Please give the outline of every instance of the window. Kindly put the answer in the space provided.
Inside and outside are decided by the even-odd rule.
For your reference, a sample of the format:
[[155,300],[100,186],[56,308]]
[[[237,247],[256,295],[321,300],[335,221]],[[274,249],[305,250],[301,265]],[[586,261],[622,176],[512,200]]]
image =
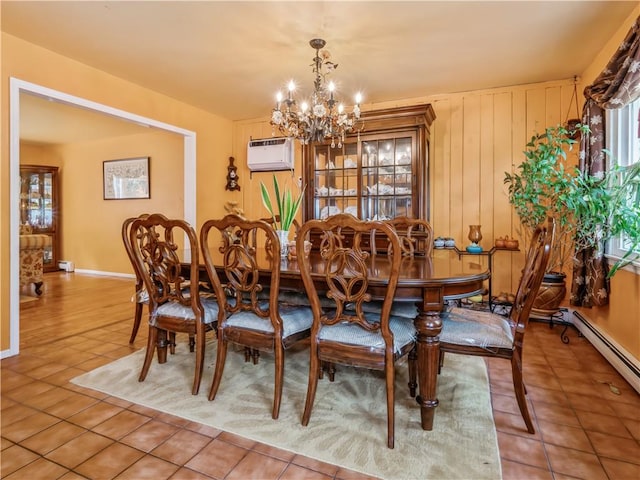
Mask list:
[[[625,107],[621,109],[607,110],[606,127],[606,138],[607,148],[611,153],[611,158],[624,167],[640,162],[640,98]],[[630,246],[628,241],[622,236],[611,239],[608,249],[608,256],[619,258],[623,256],[628,250]]]

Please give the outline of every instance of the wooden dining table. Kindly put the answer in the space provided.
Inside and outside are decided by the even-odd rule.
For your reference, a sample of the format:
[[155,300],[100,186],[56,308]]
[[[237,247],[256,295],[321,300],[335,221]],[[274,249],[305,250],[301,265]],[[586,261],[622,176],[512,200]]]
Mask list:
[[[441,313],[444,309],[447,301],[473,296],[484,292],[485,288],[484,282],[491,276],[486,256],[460,256],[452,249],[436,249],[431,256],[403,257],[395,297],[395,301],[412,302],[417,306],[417,316],[413,320],[417,333],[418,393],[416,400],[420,408],[422,429],[432,430],[435,410],[438,405],[437,392],[437,382],[439,363],[439,337],[442,327]],[[387,274],[389,263],[386,256],[378,254],[369,256],[369,291],[373,299],[383,299],[387,293]],[[280,261],[280,290],[304,291],[297,260],[283,256]],[[319,288],[326,284],[324,278],[323,263],[318,252],[312,250],[310,254],[312,278],[317,279]],[[269,259],[266,252],[258,257],[261,283],[267,283],[271,274]],[[217,255],[213,254],[213,261],[218,266]],[[223,274],[222,267],[216,267],[220,274]]]

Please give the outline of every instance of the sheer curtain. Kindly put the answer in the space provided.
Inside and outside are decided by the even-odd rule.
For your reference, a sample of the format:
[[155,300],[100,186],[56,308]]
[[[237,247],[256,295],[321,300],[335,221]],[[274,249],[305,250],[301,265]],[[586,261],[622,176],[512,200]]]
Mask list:
[[[580,152],[580,171],[597,176],[606,170],[607,158],[603,151],[605,144],[605,130],[604,126],[605,110],[622,108],[640,97],[640,17],[638,17],[622,43],[605,68],[591,85],[584,89],[585,103],[583,109],[582,122],[590,127],[590,133],[582,136]],[[572,305],[590,307],[608,304],[610,287],[607,277],[608,269],[603,250],[586,249],[576,252],[570,301]]]

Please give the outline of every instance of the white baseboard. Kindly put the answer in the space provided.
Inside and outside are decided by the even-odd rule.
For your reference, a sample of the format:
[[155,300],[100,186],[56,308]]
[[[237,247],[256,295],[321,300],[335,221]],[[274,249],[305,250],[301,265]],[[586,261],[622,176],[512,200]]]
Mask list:
[[75,272],[95,275],[102,276],[120,277],[125,278],[135,278],[134,274],[127,273],[109,272],[95,270],[83,269],[77,269],[76,267]]
[[626,350],[595,325],[590,322],[588,318],[581,313],[574,310],[572,313],[572,318],[571,322],[578,330],[609,362],[629,383],[640,394],[640,361],[633,356]]

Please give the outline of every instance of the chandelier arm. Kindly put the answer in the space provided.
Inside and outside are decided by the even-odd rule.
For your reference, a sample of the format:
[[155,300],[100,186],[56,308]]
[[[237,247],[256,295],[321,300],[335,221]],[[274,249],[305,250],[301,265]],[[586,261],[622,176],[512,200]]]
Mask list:
[[[360,117],[360,93],[356,97],[356,101],[351,114],[345,113],[341,104],[336,112],[337,101],[334,96],[335,87],[332,81],[326,86],[326,77],[339,66],[330,60],[330,55],[326,50],[321,50],[327,43],[321,39],[312,39],[309,43],[315,51],[312,66],[314,77],[314,90],[311,96],[311,106],[304,102],[298,107],[293,96],[295,85],[292,80],[289,84],[288,95],[286,99],[282,100],[282,95],[278,92],[276,106],[272,111],[271,122],[275,134],[276,127],[282,135],[297,138],[304,146],[310,142],[320,142],[327,139],[331,139],[331,146],[334,147],[337,139],[339,148],[343,144],[346,134],[352,131]],[[281,108],[284,101],[284,112]]]

